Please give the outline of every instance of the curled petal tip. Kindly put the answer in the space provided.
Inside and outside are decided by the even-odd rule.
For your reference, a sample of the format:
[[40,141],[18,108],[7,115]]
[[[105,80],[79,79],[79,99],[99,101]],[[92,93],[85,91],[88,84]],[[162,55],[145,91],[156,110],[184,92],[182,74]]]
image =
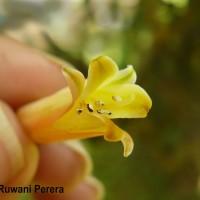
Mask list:
[[128,133],[124,132],[124,134],[121,140],[123,144],[124,148],[124,155],[123,153],[124,157],[128,157],[132,152],[133,150],[134,144],[132,139]]
[[62,73],[67,81],[68,83],[68,85],[70,89],[74,100],[79,96],[80,96],[80,95],[84,89],[85,83],[85,79],[82,73],[75,69],[74,68],[63,65],[62,66]]
[[114,142],[122,140],[120,141],[122,142],[124,149],[124,154],[123,152],[124,157],[127,157],[132,153],[134,145],[133,141],[130,135],[126,132],[121,129],[117,126],[111,121],[109,119],[105,119],[109,125],[110,127],[109,131],[104,135],[105,140]]

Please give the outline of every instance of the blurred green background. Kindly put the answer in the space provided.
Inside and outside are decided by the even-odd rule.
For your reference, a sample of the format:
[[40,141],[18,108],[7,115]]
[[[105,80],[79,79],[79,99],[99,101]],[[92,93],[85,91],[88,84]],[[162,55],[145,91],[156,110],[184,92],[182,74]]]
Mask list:
[[0,24],[1,30],[37,48],[54,54],[70,62],[86,75],[89,61],[100,54],[104,54],[113,58],[122,69],[129,64],[133,64],[138,76],[137,83],[145,89],[152,98],[153,106],[146,119],[130,119],[116,120],[117,124],[131,134],[135,143],[133,154],[127,158],[122,157],[123,149],[121,143],[112,143],[106,142],[101,138],[96,138],[83,141],[90,152],[94,162],[94,174],[104,183],[106,190],[106,200],[195,200],[200,199],[200,82],[200,1],[196,0],[76,0],[45,0],[41,1],[27,0],[1,0],[0,7]]

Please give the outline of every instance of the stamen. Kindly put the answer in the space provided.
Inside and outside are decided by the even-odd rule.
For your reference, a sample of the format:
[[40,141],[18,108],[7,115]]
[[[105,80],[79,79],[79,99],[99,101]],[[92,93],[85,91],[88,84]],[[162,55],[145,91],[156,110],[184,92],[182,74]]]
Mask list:
[[100,114],[102,114],[110,115],[113,114],[109,111],[104,109],[100,109],[96,111]]
[[103,106],[104,104],[104,102],[99,100],[100,101],[96,101],[95,104],[97,106]]
[[83,110],[80,108],[78,108],[76,112],[77,114],[81,114]]
[[89,112],[93,112],[94,110],[92,104],[87,104],[87,108]]
[[111,97],[113,98],[112,99],[115,101],[121,101],[122,100],[120,96],[115,95]]

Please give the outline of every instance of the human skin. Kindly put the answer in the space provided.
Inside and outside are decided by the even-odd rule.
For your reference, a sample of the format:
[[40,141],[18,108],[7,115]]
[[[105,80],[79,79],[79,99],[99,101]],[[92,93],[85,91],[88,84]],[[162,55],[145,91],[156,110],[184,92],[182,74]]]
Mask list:
[[[34,194],[35,199],[41,199],[85,200],[96,200],[101,199],[102,194],[102,190],[97,180],[91,177],[91,160],[88,154],[78,141],[47,144],[36,144],[28,138],[28,134],[23,129],[15,114],[18,108],[30,102],[49,95],[66,86],[66,81],[60,71],[60,67],[50,61],[44,55],[33,49],[17,41],[1,34],[0,39],[0,184],[14,186],[23,186],[33,184],[39,184],[45,186],[61,186],[65,188],[65,194]],[[9,196],[9,199],[15,199],[17,194],[4,194],[0,193],[0,198],[4,198]]]

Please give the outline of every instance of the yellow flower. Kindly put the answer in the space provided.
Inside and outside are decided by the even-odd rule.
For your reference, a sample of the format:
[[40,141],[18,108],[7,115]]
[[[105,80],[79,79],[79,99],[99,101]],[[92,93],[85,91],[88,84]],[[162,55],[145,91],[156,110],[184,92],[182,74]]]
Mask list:
[[133,146],[133,142],[129,134],[114,124],[110,119],[117,118],[137,118],[146,117],[147,114],[152,104],[151,100],[147,93],[139,86],[135,84],[136,78],[136,74],[132,66],[129,66],[125,69],[119,71],[115,62],[107,56],[101,56],[90,62],[87,81],[80,72],[71,68],[63,66],[63,73],[67,80],[69,87],[65,88],[53,95],[21,108],[18,113],[22,123],[27,130],[34,141],[42,143],[56,141],[60,141],[69,139],[86,138],[99,136],[103,135],[106,140],[111,141],[119,141],[121,140],[124,146],[124,156],[128,156],[132,152]]

